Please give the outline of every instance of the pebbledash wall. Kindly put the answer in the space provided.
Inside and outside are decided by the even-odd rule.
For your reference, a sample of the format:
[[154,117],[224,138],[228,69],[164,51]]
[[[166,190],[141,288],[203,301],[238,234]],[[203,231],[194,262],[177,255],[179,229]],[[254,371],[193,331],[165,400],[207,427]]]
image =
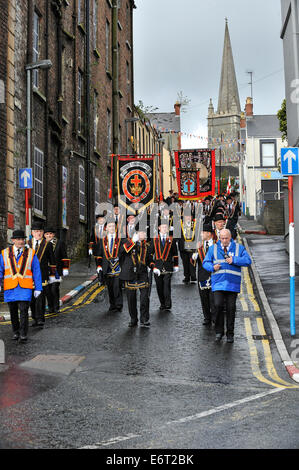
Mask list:
[[[287,120],[288,142],[289,147],[299,147],[299,45],[298,41],[299,19],[299,4],[298,0],[281,0],[282,23],[281,38],[283,41],[284,59],[285,81],[286,102],[287,110]],[[299,263],[299,175],[294,178],[294,210],[295,232],[295,252],[296,262]],[[285,187],[285,233],[288,234],[288,208],[287,204],[288,198],[288,191]],[[289,240],[286,236],[286,248],[288,251],[288,244]]]
[[[18,170],[27,166],[26,153],[26,65],[49,58],[53,66],[48,70],[40,70],[32,75],[32,123],[31,128],[32,142],[31,155],[35,186],[32,192],[32,221],[40,221],[58,229],[60,236],[67,241],[69,254],[73,259],[84,255],[99,202],[107,200],[110,172],[110,155],[116,147],[120,154],[126,151],[126,137],[127,119],[133,118],[133,36],[132,31],[134,2],[130,0],[120,2],[116,0],[65,1],[29,0],[20,1],[10,0],[0,0],[1,9],[1,45],[8,42],[8,31],[2,25],[8,15],[9,4],[13,5],[12,22],[13,39],[9,44],[15,48],[9,53],[15,67],[10,69],[12,80],[7,89],[13,94],[12,110],[9,114],[12,125],[3,126],[8,110],[0,104],[1,122],[1,149],[5,147],[7,131],[12,132],[10,143],[12,153],[7,154],[7,174],[2,186],[6,188],[6,206],[0,201],[0,224],[6,226],[1,232],[6,243],[10,235],[7,224],[7,214],[12,213],[10,230],[25,227],[24,191],[18,186]],[[113,40],[117,40],[118,54],[116,68],[112,52]],[[117,5],[117,27],[113,26],[113,5]],[[6,68],[0,66],[0,79],[7,81]],[[114,83],[118,84],[117,99],[113,101]],[[1,171],[0,179],[4,177],[5,171]],[[1,46],[0,54],[6,53]],[[115,72],[118,80],[114,82]]]

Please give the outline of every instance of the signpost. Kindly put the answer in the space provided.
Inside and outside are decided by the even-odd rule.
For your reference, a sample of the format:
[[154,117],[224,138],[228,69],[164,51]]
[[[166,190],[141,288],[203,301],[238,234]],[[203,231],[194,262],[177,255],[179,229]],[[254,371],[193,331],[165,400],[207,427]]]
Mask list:
[[30,209],[29,204],[29,199],[30,191],[33,187],[33,182],[32,169],[30,168],[24,168],[19,170],[19,185],[20,189],[24,189],[25,191],[25,206],[26,228],[26,234],[27,240],[29,239],[30,231],[30,218],[29,213]]
[[288,176],[288,180],[289,222],[289,255],[290,277],[290,327],[292,336],[296,335],[295,316],[295,235],[294,216],[293,193],[293,176],[299,175],[299,148],[283,148],[281,151],[281,171],[284,176]]

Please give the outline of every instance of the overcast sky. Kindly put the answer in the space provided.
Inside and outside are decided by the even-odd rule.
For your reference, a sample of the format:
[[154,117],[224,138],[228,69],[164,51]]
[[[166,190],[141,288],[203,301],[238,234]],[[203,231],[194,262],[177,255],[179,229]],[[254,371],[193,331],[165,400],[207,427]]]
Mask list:
[[[276,114],[285,95],[284,84],[282,39],[280,39],[281,19],[280,0],[135,0],[137,8],[134,12],[134,36],[135,104],[142,100],[145,106],[159,107],[158,112],[174,112],[173,106],[180,91],[191,100],[187,112],[182,114],[181,124],[182,132],[195,135],[207,135],[207,114],[209,99],[213,99],[214,108],[217,108],[225,28],[225,18],[227,16],[232,45],[241,104],[241,108],[244,109],[246,97],[251,95],[249,82],[251,77],[245,72],[253,71],[253,88],[254,110],[255,114]],[[183,137],[183,148],[190,148],[198,145],[199,140]]]

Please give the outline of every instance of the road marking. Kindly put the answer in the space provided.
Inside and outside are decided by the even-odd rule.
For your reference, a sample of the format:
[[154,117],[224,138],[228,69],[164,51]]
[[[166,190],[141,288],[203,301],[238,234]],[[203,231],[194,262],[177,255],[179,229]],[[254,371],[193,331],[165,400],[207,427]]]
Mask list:
[[[270,376],[273,380],[275,380],[280,383],[289,387],[295,388],[299,388],[299,386],[297,386],[285,381],[278,376],[277,372],[273,363],[271,350],[270,347],[269,340],[262,340],[262,344],[263,346],[267,369]],[[263,319],[260,317],[256,318],[256,319],[259,331],[260,331],[261,335],[266,335],[266,332],[264,326]]]
[[[198,420],[227,410],[238,406],[246,404],[252,401],[260,399],[270,395],[278,393],[287,389],[285,388],[276,388],[270,390],[238,400],[230,403],[219,406],[203,412],[199,413],[176,420],[170,421],[164,424],[153,429],[144,430],[143,435],[146,433],[152,433],[168,427],[189,422]],[[81,449],[95,449],[103,446],[107,446],[112,445],[116,443],[135,438],[142,437],[142,434],[126,434],[128,435],[116,437],[109,440],[100,442],[96,444],[87,446],[81,447]]]
[[80,305],[86,297],[98,287],[98,285],[96,284],[92,286],[87,290],[87,291],[74,302],[73,305],[74,306]]
[[249,309],[248,310],[248,305],[244,297],[243,292],[243,282],[241,282],[241,290],[239,295],[239,299],[241,303],[243,311],[248,311]]
[[244,278],[247,289],[248,297],[252,304],[255,311],[258,312],[260,311],[260,308],[256,300],[253,290],[252,282],[251,282],[248,269],[246,266],[244,269]]
[[251,323],[249,318],[244,318],[245,327],[249,349],[251,362],[251,366],[253,374],[258,380],[262,382],[273,386],[279,388],[292,388],[297,387],[290,384],[286,387],[281,384],[276,383],[271,381],[264,377],[260,370],[259,363],[258,355],[252,335],[252,330]]

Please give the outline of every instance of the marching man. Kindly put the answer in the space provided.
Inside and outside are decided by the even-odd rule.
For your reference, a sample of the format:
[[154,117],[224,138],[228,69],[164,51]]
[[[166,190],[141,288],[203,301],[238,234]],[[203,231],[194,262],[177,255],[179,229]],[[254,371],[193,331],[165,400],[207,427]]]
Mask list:
[[178,262],[178,252],[176,243],[173,238],[169,236],[169,223],[168,219],[162,219],[159,223],[159,235],[155,237],[151,244],[150,251],[153,260],[150,265],[155,276],[156,286],[158,295],[160,302],[160,310],[171,310],[172,306],[171,291],[171,286],[172,274],[179,271]]
[[[33,249],[25,247],[25,235],[23,230],[14,230],[12,237],[13,245],[3,250],[0,256],[0,280],[4,279],[4,301],[8,303],[11,319],[14,341],[19,339],[23,342],[27,341],[28,325],[28,309],[33,295],[36,300],[41,295],[42,289],[42,279],[39,261]],[[20,310],[20,321],[19,318],[19,308]]]

